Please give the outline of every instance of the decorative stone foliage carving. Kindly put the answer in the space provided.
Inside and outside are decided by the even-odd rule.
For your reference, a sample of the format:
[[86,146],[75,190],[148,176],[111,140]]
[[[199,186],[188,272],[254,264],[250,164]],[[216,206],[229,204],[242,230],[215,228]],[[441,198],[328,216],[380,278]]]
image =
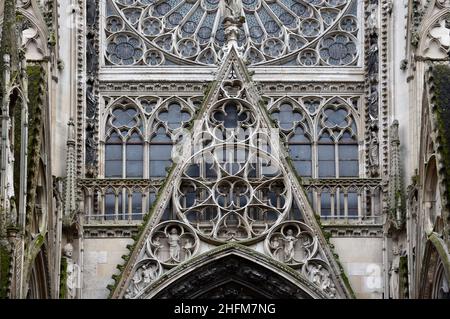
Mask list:
[[[105,52],[109,63],[115,65],[149,65],[180,64],[190,61],[202,64],[213,65],[219,63],[223,58],[230,31],[229,27],[233,25],[233,35],[236,39],[239,49],[250,64],[258,64],[285,57],[302,66],[320,65],[333,66],[355,65],[358,54],[357,37],[359,32],[356,0],[322,0],[318,1],[300,0],[254,0],[234,1],[204,0],[195,1],[183,0],[146,1],[142,0],[107,0],[105,26],[108,42]],[[161,53],[156,55],[158,49]]]
[[304,223],[292,221],[288,221],[280,224],[269,233],[265,241],[265,247],[267,252],[275,259],[285,263],[293,267],[297,267],[306,263],[310,259],[316,255],[318,251],[318,241],[312,229]]
[[199,241],[198,237],[193,229],[185,224],[177,221],[168,221],[160,224],[153,229],[146,244],[146,250],[148,254],[157,260],[163,265],[167,267],[172,267],[192,257],[198,251],[199,245]]

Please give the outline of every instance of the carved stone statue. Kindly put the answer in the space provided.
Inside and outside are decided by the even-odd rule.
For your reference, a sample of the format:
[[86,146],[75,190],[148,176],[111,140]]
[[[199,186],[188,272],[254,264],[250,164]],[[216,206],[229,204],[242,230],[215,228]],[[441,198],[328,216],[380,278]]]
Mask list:
[[398,299],[399,297],[399,261],[400,257],[399,252],[397,249],[393,249],[393,258],[389,272],[389,294],[391,299]]
[[150,267],[146,267],[144,264],[142,267],[143,284],[148,284],[150,283],[155,279],[157,274],[156,269],[157,268],[153,265],[148,266]]
[[79,272],[79,268],[77,264],[73,260],[73,248],[72,244],[68,243],[63,247],[63,258],[66,258],[67,264],[67,280],[66,284],[67,288],[67,295],[68,299],[75,299],[77,296],[78,281]]
[[316,266],[312,266],[310,272],[310,280],[315,284],[320,287],[321,283],[321,270],[322,266],[320,265]]
[[376,43],[372,43],[369,49],[368,56],[368,72],[370,76],[374,76],[378,75],[379,69],[379,59],[378,44]]
[[332,282],[330,274],[325,268],[322,268],[320,272],[321,278],[321,289],[324,291],[328,291],[332,284]]
[[187,259],[191,257],[191,251],[194,247],[194,246],[190,238],[187,238],[183,246],[184,255],[184,259]]
[[370,32],[371,33],[376,33],[378,30],[378,23],[379,25],[378,16],[378,4],[376,3],[371,3],[369,6],[368,10],[370,13],[367,19],[367,23],[368,29]]
[[176,228],[172,228],[168,237],[169,249],[170,257],[175,261],[179,261],[180,259],[180,237]]
[[224,0],[224,22],[228,21],[234,24],[242,24],[244,19],[242,15],[242,5],[241,0]]
[[376,130],[372,130],[371,132],[371,136],[369,148],[369,160],[371,171],[371,175],[375,177],[378,175],[379,161],[379,146],[378,135]]
[[295,244],[298,239],[293,235],[293,231],[292,229],[288,229],[286,235],[285,239],[284,237],[285,242],[284,249],[285,257],[285,262],[289,262],[293,260],[294,256],[294,248]]
[[271,239],[270,246],[273,250],[274,251],[273,254],[276,260],[283,261],[282,252],[282,246],[280,240],[278,236],[276,236]]
[[129,297],[133,297],[139,293],[140,289],[140,284],[142,281],[142,269],[140,268],[138,269],[137,269],[132,279],[132,282],[129,287],[128,292]]
[[129,299],[133,298],[137,295],[157,278],[159,274],[158,264],[154,261],[150,260],[138,267],[135,272],[131,281],[130,285],[127,290],[125,298]]
[[377,119],[378,117],[378,102],[379,100],[378,95],[378,91],[376,87],[372,87],[371,93],[369,99],[369,114],[372,119]]

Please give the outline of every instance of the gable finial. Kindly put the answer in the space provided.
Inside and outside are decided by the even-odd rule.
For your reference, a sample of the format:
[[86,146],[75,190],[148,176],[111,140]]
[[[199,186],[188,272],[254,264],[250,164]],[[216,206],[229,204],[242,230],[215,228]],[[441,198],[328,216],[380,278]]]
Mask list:
[[238,45],[239,29],[245,22],[245,18],[242,13],[243,9],[241,0],[223,0],[222,4],[222,10],[224,18],[223,21],[224,26],[224,30],[226,41],[224,51],[226,53],[230,52],[231,47],[235,47],[237,52],[241,54],[242,49]]

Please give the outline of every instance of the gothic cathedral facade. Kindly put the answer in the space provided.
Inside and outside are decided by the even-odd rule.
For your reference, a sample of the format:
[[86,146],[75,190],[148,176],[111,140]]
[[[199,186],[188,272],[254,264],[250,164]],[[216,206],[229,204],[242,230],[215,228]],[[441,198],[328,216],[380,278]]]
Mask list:
[[322,299],[368,298],[373,299],[450,299],[450,0],[1,0],[0,7],[0,298],[61,299],[241,298]]

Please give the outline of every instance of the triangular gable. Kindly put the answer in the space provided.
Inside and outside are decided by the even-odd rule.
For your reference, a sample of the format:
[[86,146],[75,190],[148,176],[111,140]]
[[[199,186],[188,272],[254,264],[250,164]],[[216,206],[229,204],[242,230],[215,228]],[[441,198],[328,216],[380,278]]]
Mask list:
[[[269,257],[294,269],[302,276],[317,286],[329,298],[349,298],[350,293],[341,276],[342,269],[338,266],[315,218],[314,214],[295,172],[286,159],[287,154],[280,145],[279,132],[273,128],[257,90],[238,53],[232,46],[227,57],[219,70],[189,133],[191,140],[185,139],[180,148],[184,150],[168,176],[151,212],[147,218],[131,251],[125,266],[118,266],[122,271],[121,275],[116,277],[116,286],[111,288],[113,298],[141,298],[144,290],[161,277],[170,278],[171,269],[184,266],[192,258],[224,244],[236,242],[265,253]],[[163,220],[162,216],[170,200],[175,207],[178,220]],[[294,205],[300,209],[302,216],[297,220],[289,220]]]

